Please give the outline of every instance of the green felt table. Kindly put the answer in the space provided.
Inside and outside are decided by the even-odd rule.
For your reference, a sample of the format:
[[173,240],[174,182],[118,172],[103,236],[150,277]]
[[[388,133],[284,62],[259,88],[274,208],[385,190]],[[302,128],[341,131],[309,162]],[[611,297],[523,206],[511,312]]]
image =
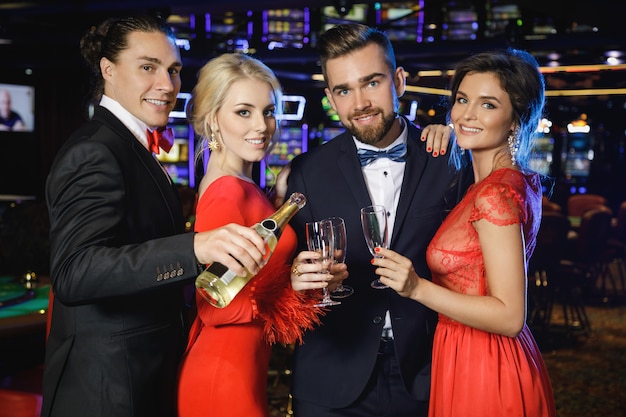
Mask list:
[[19,334],[27,333],[45,330],[47,316],[48,300],[50,289],[49,281],[40,279],[36,286],[30,290],[25,287],[18,277],[6,276],[0,276],[0,338],[13,336]]

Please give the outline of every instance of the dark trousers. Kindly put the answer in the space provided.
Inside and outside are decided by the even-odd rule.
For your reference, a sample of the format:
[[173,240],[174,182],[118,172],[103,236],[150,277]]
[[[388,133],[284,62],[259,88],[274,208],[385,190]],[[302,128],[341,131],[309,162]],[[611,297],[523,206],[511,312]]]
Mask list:
[[294,397],[293,402],[294,417],[426,417],[428,413],[428,403],[424,401],[417,401],[407,391],[402,381],[399,367],[393,349],[392,343],[382,343],[375,368],[369,381],[360,397],[348,407],[339,409],[329,409],[310,402],[299,400]]

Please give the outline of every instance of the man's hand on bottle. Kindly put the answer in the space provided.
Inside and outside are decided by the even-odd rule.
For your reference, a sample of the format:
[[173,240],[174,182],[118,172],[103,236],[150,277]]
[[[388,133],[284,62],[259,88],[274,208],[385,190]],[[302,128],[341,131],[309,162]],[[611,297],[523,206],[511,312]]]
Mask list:
[[263,265],[263,257],[265,250],[265,245],[263,240],[254,229],[236,224],[232,223],[210,231],[196,233],[194,239],[194,251],[197,261],[202,264],[207,264],[215,262],[219,262],[231,270],[239,275],[245,275],[247,270],[254,274],[258,273]]

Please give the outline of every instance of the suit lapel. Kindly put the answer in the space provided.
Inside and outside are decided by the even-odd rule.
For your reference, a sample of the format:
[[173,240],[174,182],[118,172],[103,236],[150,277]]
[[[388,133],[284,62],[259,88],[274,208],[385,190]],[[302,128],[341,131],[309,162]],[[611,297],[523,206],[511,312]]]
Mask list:
[[102,121],[118,134],[119,138],[128,143],[136,156],[142,163],[160,188],[170,188],[171,182],[160,163],[155,158],[137,139],[129,129],[116,117],[104,107],[98,106],[94,115],[94,119]]
[[352,138],[347,132],[340,137],[333,140],[341,140],[340,152],[337,161],[340,170],[346,183],[355,200],[357,206],[364,207],[372,204],[370,196],[368,191],[357,155],[356,147]]
[[98,106],[95,110],[93,119],[102,122],[115,132],[121,141],[126,142],[129,146],[132,153],[126,151],[127,148],[119,153],[119,157],[128,160],[137,160],[145,170],[146,174],[154,181],[156,186],[159,191],[164,202],[163,207],[168,210],[171,221],[174,228],[178,225],[177,215],[173,208],[180,207],[180,203],[178,192],[169,179],[163,168],[151,153],[142,145],[128,128],[114,115],[104,107]]
[[403,227],[408,214],[410,205],[413,200],[428,161],[428,155],[424,150],[418,137],[419,130],[412,128],[410,122],[406,121],[409,126],[408,130],[407,145],[407,157],[403,181],[394,224],[394,228],[392,236],[399,236],[399,232]]

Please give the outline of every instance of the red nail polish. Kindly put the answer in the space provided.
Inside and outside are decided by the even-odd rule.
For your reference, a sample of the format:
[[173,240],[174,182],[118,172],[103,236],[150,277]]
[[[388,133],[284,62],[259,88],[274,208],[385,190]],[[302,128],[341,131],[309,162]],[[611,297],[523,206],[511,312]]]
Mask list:
[[434,151],[436,152],[433,152],[433,156],[436,156],[434,157],[438,156],[438,152]]
[[443,150],[439,153],[442,155],[444,155],[446,151],[444,150]]
[[421,139],[421,141],[425,141],[425,137],[423,136],[419,139]]
[[427,147],[427,152],[431,152],[432,148],[431,147]]
[[371,262],[370,260],[371,264],[374,264],[374,261],[376,260],[372,259],[371,258]]
[[378,247],[376,247],[375,250],[375,252],[378,252],[376,253],[380,252],[380,248]]

